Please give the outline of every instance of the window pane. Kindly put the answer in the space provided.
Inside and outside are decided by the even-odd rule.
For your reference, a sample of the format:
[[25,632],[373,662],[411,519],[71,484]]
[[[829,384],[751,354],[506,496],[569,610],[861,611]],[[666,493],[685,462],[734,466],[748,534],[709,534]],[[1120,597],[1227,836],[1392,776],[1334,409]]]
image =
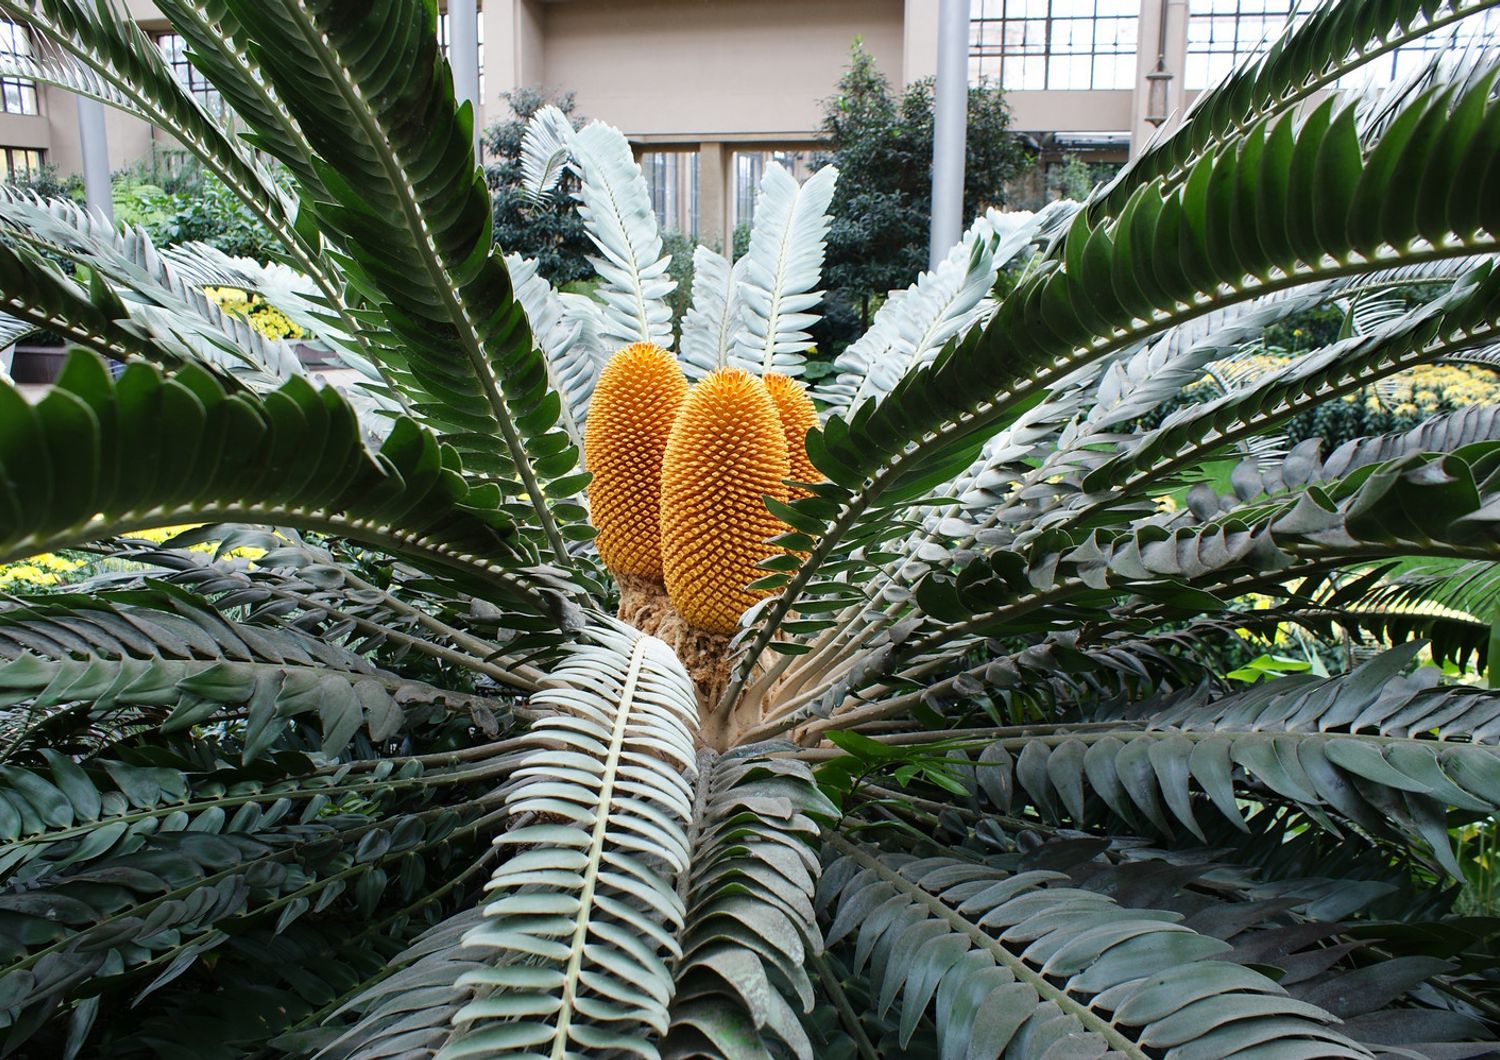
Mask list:
[[[1381,86],[1413,76],[1436,62],[1440,64],[1449,57],[1456,59],[1471,48],[1494,48],[1500,45],[1500,12],[1488,10],[1472,14],[1443,30],[1423,35],[1393,51],[1363,65],[1340,79],[1339,87],[1356,89]],[[1446,80],[1439,69],[1438,80]]]
[[[478,75],[478,87],[480,102],[484,100],[485,84],[484,49],[484,19],[481,12],[477,25],[476,35]],[[449,41],[449,17],[447,12],[441,12],[438,21],[438,39],[440,50],[444,58],[452,62]]]
[[1139,0],[971,0],[971,60],[971,79],[976,81],[998,68],[1002,86],[1008,89],[1128,89],[1133,83]]
[[1294,0],[1191,0],[1187,34],[1188,43],[1183,86],[1191,91],[1206,88],[1252,57],[1261,54],[1291,23],[1306,18],[1306,10],[1294,12]]
[[211,113],[223,116],[226,112],[223,101],[219,93],[187,59],[185,39],[176,34],[158,34],[155,39],[158,46],[177,80]]
[[[35,83],[27,79],[5,78],[3,82],[3,109],[5,113],[24,114],[38,114]],[[0,53],[27,58],[33,54],[28,31],[22,26],[6,20],[0,20]]]

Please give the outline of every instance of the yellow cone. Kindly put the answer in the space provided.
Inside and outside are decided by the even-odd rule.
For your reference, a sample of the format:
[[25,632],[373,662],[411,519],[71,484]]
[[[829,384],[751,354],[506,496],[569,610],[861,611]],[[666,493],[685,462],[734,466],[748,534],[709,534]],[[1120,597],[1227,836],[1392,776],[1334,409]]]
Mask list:
[[585,431],[585,463],[593,477],[588,490],[591,520],[597,531],[596,545],[604,565],[615,573],[658,578],[662,577],[660,503],[663,458],[670,432],[688,391],[687,383],[673,356],[653,344],[638,343],[619,350],[603,368],[590,403]]
[[745,586],[766,574],[756,564],[781,551],[765,542],[788,529],[765,508],[763,495],[786,501],[790,469],[786,440],[776,408],[764,384],[743,369],[721,369],[710,374],[692,389],[670,434],[662,474],[662,555],[664,579],[672,605],[689,625],[708,632],[731,633],[742,614],[765,594],[746,591]]
[[[788,448],[791,480],[812,483],[821,481],[823,477],[807,456],[805,441],[808,431],[818,425],[819,421],[815,408],[803,385],[792,378],[775,373],[768,373],[764,378],[765,385],[776,407]],[[788,492],[791,500],[811,495],[809,490],[794,487]]]

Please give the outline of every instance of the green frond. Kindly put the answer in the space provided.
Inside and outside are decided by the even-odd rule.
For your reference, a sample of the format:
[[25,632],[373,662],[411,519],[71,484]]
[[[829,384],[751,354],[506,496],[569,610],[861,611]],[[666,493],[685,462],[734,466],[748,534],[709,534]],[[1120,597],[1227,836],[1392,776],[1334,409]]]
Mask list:
[[[37,199],[9,189],[0,189],[0,216],[11,239],[35,253],[18,253],[0,278],[4,293],[14,301],[29,289],[34,292],[28,313],[36,320],[71,289],[69,279],[48,274],[54,267],[47,258],[64,258],[90,271],[94,304],[109,311],[123,309],[137,328],[187,357],[236,373],[248,384],[265,389],[304,371],[290,346],[265,338],[245,321],[225,313],[209,299],[199,285],[183,277],[141,228],[119,228],[67,198]],[[116,297],[110,301],[98,294],[98,279],[106,280]],[[154,359],[151,345],[137,344],[136,353]],[[69,314],[78,299],[67,299]],[[55,288],[58,293],[50,297],[43,293]]]
[[191,359],[190,351],[174,339],[156,339],[145,333],[145,328],[131,321],[130,314],[115,291],[103,283],[92,279],[87,289],[27,248],[0,243],[0,304],[8,318],[35,330],[54,330],[66,340],[113,360],[126,361],[134,357],[174,367]]
[[[1380,616],[1392,627],[1399,629],[1427,619],[1465,624],[1478,633],[1469,647],[1483,659],[1488,653],[1482,641],[1487,640],[1495,623],[1500,621],[1500,567],[1490,562],[1465,562],[1436,559],[1411,560],[1393,570],[1388,577],[1371,586],[1351,606],[1365,608]],[[1458,660],[1462,657],[1451,649],[1439,653],[1439,644],[1433,643],[1434,654]]]
[[847,347],[834,362],[839,376],[817,388],[817,397],[839,413],[855,408],[871,397],[887,393],[908,370],[928,363],[952,338],[964,336],[995,308],[989,297],[1000,269],[1020,257],[1064,207],[1057,203],[1038,214],[990,210],[970,227],[937,269],[922,274],[900,297],[892,297],[876,312],[868,332]]
[[534,260],[508,253],[504,262],[538,344],[546,359],[550,385],[563,398],[562,426],[576,445],[582,446],[582,428],[593,391],[608,354],[600,329],[602,325],[596,304],[580,295],[558,293],[540,273]]
[[[537,527],[539,543],[560,563],[569,563],[561,525],[582,522],[582,510],[563,502],[579,488],[577,449],[557,426],[560,399],[546,387],[546,368],[491,238],[490,204],[483,177],[474,163],[471,111],[456,108],[445,66],[438,53],[433,9],[421,0],[383,0],[352,17],[346,3],[225,0],[247,35],[252,56],[313,147],[325,194],[308,188],[314,212],[344,245],[347,280],[373,301],[388,329],[373,354],[408,398],[415,414],[462,455],[466,471],[492,483],[525,512],[521,527]],[[401,94],[385,90],[395,69],[405,78]],[[412,121],[411,99],[425,100],[423,120]]]
[[1198,161],[1219,151],[1231,150],[1258,124],[1303,105],[1353,71],[1406,44],[1451,28],[1462,20],[1494,8],[1494,0],[1447,0],[1438,4],[1421,0],[1401,0],[1377,5],[1326,3],[1309,12],[1307,18],[1271,42],[1269,48],[1196,97],[1179,125],[1147,146],[1117,177],[1090,199],[1089,210],[1095,218],[1122,208],[1136,188],[1155,179],[1182,181]]
[[[1372,273],[1397,262],[1464,256],[1494,246],[1493,198],[1470,182],[1480,173],[1500,172],[1490,164],[1500,145],[1500,102],[1491,99],[1491,77],[1460,94],[1428,93],[1413,100],[1374,145],[1360,144],[1351,108],[1336,113],[1330,100],[1298,125],[1289,117],[1255,127],[1240,150],[1203,158],[1182,185],[1143,184],[1116,215],[1092,223],[1083,211],[1076,215],[1060,257],[1035,271],[1005,299],[988,325],[947,349],[930,365],[908,374],[881,403],[868,402],[846,420],[834,416],[808,437],[808,455],[830,481],[782,513],[794,531],[784,544],[809,556],[795,573],[773,573],[757,584],[782,590],[779,599],[755,615],[755,631],[725,698],[732,701],[788,613],[807,595],[815,603],[828,579],[846,569],[832,560],[835,549],[876,545],[902,528],[892,516],[970,466],[986,438],[1022,415],[1066,375],[1172,325],[1204,315],[1213,309],[1319,279]],[[1424,122],[1444,123],[1451,134],[1432,155],[1403,153],[1415,127]],[[1464,331],[1492,326],[1496,306],[1487,289],[1452,324]],[[1415,185],[1430,180],[1439,192],[1416,208]]]
[[[58,384],[33,408],[13,389],[0,386],[0,464],[6,473],[0,519],[0,556],[9,561],[142,528],[219,521],[281,522],[365,540],[419,561],[453,570],[546,613],[554,609],[520,571],[529,563],[493,492],[468,487],[459,474],[457,455],[410,421],[399,421],[378,454],[366,451],[353,410],[332,388],[319,392],[297,377],[266,397],[229,392],[207,372],[191,365],[168,377],[145,365],[131,365],[116,382],[93,356],[75,355]],[[51,470],[67,467],[67,475],[54,478]]]
[[[0,769],[0,799],[28,839],[6,845],[3,871],[28,881],[24,893],[11,895],[7,912],[34,926],[14,938],[0,965],[12,1041],[22,1041],[78,979],[99,973],[136,985],[143,998],[236,937],[272,939],[309,911],[337,909],[349,916],[368,916],[388,886],[410,898],[429,885],[422,859],[472,833],[501,800],[494,792],[497,762],[457,767],[457,775],[444,779],[418,761],[373,763],[377,768],[351,772],[351,766],[319,765],[303,755],[285,752],[250,770],[216,757],[171,767],[101,759],[79,762],[49,751],[42,765]],[[469,800],[434,798],[444,783],[468,784]]]
[[772,1058],[784,1050],[803,1060],[813,1057],[813,1047],[797,1015],[811,1010],[816,995],[806,967],[822,949],[812,901],[820,866],[815,852],[820,820],[831,820],[838,812],[817,789],[810,771],[800,763],[764,758],[721,758],[700,769],[681,956],[673,970],[675,985],[665,1046],[668,1055]]
[[599,628],[592,634],[597,646],[583,646],[555,672],[556,686],[534,696],[533,705],[558,711],[531,730],[534,750],[514,771],[518,784],[505,803],[518,825],[498,839],[513,853],[492,873],[483,922],[463,936],[463,945],[484,955],[485,965],[458,980],[475,995],[453,1016],[454,1034],[437,1054],[447,1060],[521,1048],[554,1052],[603,1049],[650,1050],[650,1034],[666,1034],[673,981],[668,960],[680,959],[685,906],[673,880],[688,869],[691,854],[686,830],[693,816],[691,790],[697,710],[692,680],[663,643],[625,628]]
[[324,753],[337,755],[361,729],[378,745],[406,729],[405,710],[462,712],[493,732],[510,708],[496,698],[445,690],[377,668],[364,657],[291,628],[254,626],[218,615],[181,590],[144,589],[93,595],[55,594],[0,607],[0,760],[33,753],[43,747],[93,754],[92,738],[78,739],[78,733],[159,731],[167,734],[231,720],[243,722],[242,755],[247,762],[272,747],[288,728],[314,722]]
[[[1309,573],[1368,560],[1423,554],[1485,560],[1495,556],[1494,493],[1500,486],[1500,446],[1490,441],[1466,447],[1460,453],[1420,455],[1354,469],[1346,478],[1284,496],[1256,500],[1213,514],[1212,521],[1142,522],[1127,530],[1105,528],[1073,535],[1059,531],[1044,535],[1025,550],[997,549],[949,571],[933,571],[917,585],[911,599],[916,608],[878,657],[825,682],[823,694],[802,696],[799,706],[776,719],[777,732],[817,718],[832,718],[817,731],[885,715],[884,708],[857,709],[860,691],[901,676],[909,679],[954,668],[979,638],[1025,635],[1069,622],[1092,620],[1112,606],[1134,609],[1137,622],[1148,605],[1158,622],[1223,612],[1234,597],[1254,590],[1256,578],[1283,582]],[[837,710],[856,707],[840,718]]]
[[[839,360],[807,452],[824,479],[771,512],[787,525],[735,636],[710,641],[631,585],[595,584],[580,446],[590,398],[610,344],[682,334],[684,368],[800,369],[817,303],[832,170],[802,184],[771,166],[744,259],[697,250],[692,311],[672,321],[666,260],[641,171],[623,134],[543,109],[521,145],[524,193],[544,197],[571,168],[602,281],[591,295],[555,292],[530,261],[494,247],[490,195],[438,44],[434,0],[159,0],[228,113],[209,113],[115,0],[0,0],[39,40],[37,57],[0,57],[0,70],[100,99],[180,140],[285,246],[284,260],[253,262],[190,243],[162,249],[67,202],[0,194],[0,340],[46,328],[81,349],[35,402],[0,382],[0,564],[81,548],[87,579],[0,598],[0,1032],[12,1054],[181,1058],[714,1056],[730,1060],[1466,1057],[1493,1051],[1500,1001],[1491,884],[1500,804],[1500,692],[1464,683],[1499,650],[1500,408],[1466,408],[1334,447],[1284,438],[1322,409],[1354,437],[1370,409],[1340,402],[1405,370],[1463,356],[1482,364],[1500,341],[1500,102],[1493,49],[1426,47],[1492,20],[1500,0],[1328,0],[1214,90],[1088,201],[981,218],[940,266],[890,298]],[[308,384],[295,358],[208,303],[205,287],[256,292],[366,380],[349,400]],[[1345,91],[1351,70],[1412,43],[1432,56],[1412,78],[1363,96]],[[663,640],[604,617],[619,589],[623,607]],[[1286,345],[1285,367],[1262,373],[1253,352]]]
[[188,45],[193,66],[210,81],[233,112],[256,130],[247,137],[250,143],[284,163],[304,187],[315,190],[320,186],[312,149],[296,120],[261,72],[248,44],[252,43],[224,0],[164,0],[156,5]]
[[1459,282],[1451,293],[1366,335],[1354,337],[1301,359],[1249,385],[1170,417],[1160,428],[1132,440],[1121,454],[1097,468],[1083,480],[1082,489],[1088,493],[1134,490],[1211,458],[1230,444],[1281,424],[1298,412],[1351,392],[1417,364],[1431,362],[1455,350],[1488,345],[1497,336],[1494,318],[1500,293],[1500,277],[1486,269]]
[[354,1026],[328,1041],[316,1055],[328,1059],[364,1056],[383,1048],[393,1052],[424,1049],[430,1054],[440,1048],[449,1032],[449,1022],[472,997],[472,991],[459,983],[466,975],[485,972],[487,965],[463,946],[463,937],[485,923],[483,908],[469,908],[445,920],[418,937],[410,946],[393,958],[384,973],[336,1013],[353,1012],[359,1017]]
[[646,185],[628,140],[615,128],[596,122],[568,135],[569,152],[579,175],[579,214],[601,255],[593,262],[600,278],[600,335],[611,349],[637,342],[649,342],[667,348],[672,344],[671,314],[665,300],[677,285],[667,272],[670,257],[662,253],[662,242]]
[[1191,688],[1137,718],[1056,725],[1043,722],[996,730],[957,730],[938,740],[898,734],[850,751],[869,755],[870,765],[887,769],[929,745],[932,753],[964,752],[953,766],[998,813],[1086,830],[1115,820],[1138,833],[1173,837],[1185,831],[1207,844],[1206,819],[1220,817],[1247,834],[1245,802],[1284,804],[1337,837],[1352,833],[1407,845],[1421,843],[1441,869],[1461,878],[1447,830],[1447,811],[1484,815],[1496,811],[1500,759],[1494,740],[1500,732],[1500,702],[1492,692],[1400,677],[1419,644],[1390,651],[1347,675],[1322,680],[1303,675],[1279,678],[1228,696],[1210,684]]
[[[152,995],[153,1011],[143,1015],[139,1028],[124,1029],[106,1019],[95,1031],[99,1047],[124,1052],[134,1048],[165,1060],[204,1060],[208,1055],[269,1049],[288,1055],[309,1056],[331,1035],[319,1028],[309,1028],[352,987],[380,977],[387,962],[425,926],[424,920],[380,918],[372,922],[323,922],[323,916],[302,916],[276,936],[233,937],[213,951],[214,972],[222,981],[255,982],[254,991],[241,991],[234,1005],[223,1004],[212,980],[205,982],[190,974],[174,980],[173,989]],[[222,1053],[209,1054],[206,1042],[225,1042]]]
[[1279,1056],[1362,1057],[1372,1054],[1336,1031],[1332,1014],[1290,997],[1266,975],[1224,959],[1232,947],[1182,925],[1176,915],[1153,910],[1126,910],[1103,894],[1067,886],[1066,875],[1046,871],[1016,872],[951,858],[889,855],[835,837],[831,845],[848,867],[835,863],[827,876],[841,882],[828,936],[829,945],[853,935],[856,971],[869,967],[874,1016],[881,1016],[899,1002],[899,1040],[904,1047],[933,1003],[944,1016],[937,1024],[938,1056],[1002,1055],[1040,1056],[1061,1039],[1075,1041],[1095,1055],[1146,1058],[1158,1049],[1173,1057],[1220,1056],[1273,1042]]
[[[316,548],[285,527],[274,532],[216,526],[179,534],[172,543],[189,544],[193,538],[217,541],[220,556],[249,548],[259,553],[254,561],[233,562],[180,548],[123,543],[109,554],[114,559],[142,565],[141,584],[159,581],[189,587],[221,613],[243,613],[244,621],[275,627],[291,627],[337,646],[361,653],[384,651],[398,659],[417,653],[510,688],[534,691],[544,675],[524,657],[551,643],[550,635],[521,632],[537,624],[535,618],[473,597],[415,570],[392,569],[392,582],[383,589],[353,572],[351,551]],[[121,587],[112,577],[111,588]]]
[[744,258],[743,275],[737,284],[737,298],[742,308],[743,326],[727,356],[728,363],[761,374],[773,371],[790,376],[803,374],[804,352],[812,337],[806,330],[820,318],[813,311],[821,301],[822,292],[815,290],[820,278],[831,204],[838,172],[832,165],[824,166],[800,185],[778,162],[767,167],[760,186],[748,250]]

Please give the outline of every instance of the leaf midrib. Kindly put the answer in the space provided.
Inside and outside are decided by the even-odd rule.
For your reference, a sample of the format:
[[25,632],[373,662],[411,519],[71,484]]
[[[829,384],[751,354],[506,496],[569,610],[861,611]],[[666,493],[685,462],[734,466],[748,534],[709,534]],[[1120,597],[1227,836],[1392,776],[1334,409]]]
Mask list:
[[621,692],[607,756],[603,760],[596,815],[590,841],[588,865],[579,899],[580,907],[571,944],[570,956],[564,972],[563,992],[551,1054],[552,1060],[565,1060],[568,1053],[568,1031],[572,1016],[585,944],[587,940],[594,904],[594,896],[603,859],[605,840],[608,832],[613,794],[636,689],[649,641],[645,636],[636,639]]
[[1032,987],[1039,996],[1075,1018],[1087,1029],[1105,1039],[1113,1049],[1134,1060],[1149,1060],[1149,1056],[1140,1046],[1087,1006],[1075,1000],[1008,950],[1005,946],[949,907],[935,896],[888,869],[883,863],[836,833],[829,837],[830,843],[842,853],[853,858],[890,885],[927,909],[930,916],[945,921],[953,932],[965,936],[1021,981]]
[[780,322],[780,309],[790,248],[793,244],[796,227],[799,220],[799,207],[802,203],[802,187],[797,187],[791,194],[791,202],[783,235],[779,245],[776,266],[770,279],[770,303],[766,317],[766,333],[762,350],[762,375],[773,371],[777,341],[777,334]]
[[[450,320],[455,323],[459,341],[479,383],[520,478],[557,561],[567,568],[572,562],[503,397],[499,392],[489,363],[479,343],[478,334],[440,258],[412,195],[396,194],[408,231],[422,252],[423,267]],[[298,3],[283,3],[283,9],[302,28],[304,40],[316,56],[323,72],[353,114],[394,190],[413,188],[413,183],[389,150],[380,147],[388,141],[359,90],[344,73],[344,67],[331,52],[325,35],[314,25]]]

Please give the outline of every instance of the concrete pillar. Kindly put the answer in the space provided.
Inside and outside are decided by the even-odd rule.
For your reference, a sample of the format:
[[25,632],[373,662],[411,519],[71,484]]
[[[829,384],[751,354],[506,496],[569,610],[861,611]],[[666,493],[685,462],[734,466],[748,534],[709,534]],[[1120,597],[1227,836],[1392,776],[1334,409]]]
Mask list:
[[[1146,119],[1164,114],[1169,118],[1161,127],[1169,130],[1180,122],[1185,105],[1184,78],[1186,56],[1188,0],[1141,0],[1136,77],[1131,109],[1130,148],[1131,157],[1138,155],[1156,133],[1158,127]],[[1157,101],[1162,109],[1161,114],[1155,114],[1151,93],[1153,79],[1151,75],[1161,73],[1171,75],[1158,81],[1165,89],[1163,98]]]
[[105,121],[104,105],[99,101],[79,95],[76,99],[79,124],[82,166],[87,206],[113,220],[112,189]]
[[[520,87],[542,87],[544,81],[543,52],[543,9],[538,0],[486,0],[481,14],[485,27],[485,66],[489,100],[498,101],[501,96]],[[489,113],[490,120],[503,120],[509,116],[503,107]]]
[[729,153],[721,141],[706,141],[699,144],[698,234],[701,240],[709,245],[718,240],[727,258],[732,248],[732,237],[728,225],[730,211],[727,199],[726,159]]
[[477,0],[449,0],[447,5],[449,56],[456,96],[459,103],[470,102],[474,111],[474,130],[476,146],[482,129],[481,115],[483,104],[479,92],[478,17]]
[[939,12],[938,61],[934,108],[934,136],[929,267],[935,269],[962,235],[968,87],[968,56],[970,29],[970,0],[941,0]]

